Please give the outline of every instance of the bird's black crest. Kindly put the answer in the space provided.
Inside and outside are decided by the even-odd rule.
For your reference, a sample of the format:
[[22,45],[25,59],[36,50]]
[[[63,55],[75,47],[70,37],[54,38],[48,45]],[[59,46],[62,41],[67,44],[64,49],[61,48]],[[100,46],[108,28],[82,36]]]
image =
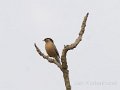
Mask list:
[[44,41],[49,40],[53,42],[54,41],[50,38],[45,38]]

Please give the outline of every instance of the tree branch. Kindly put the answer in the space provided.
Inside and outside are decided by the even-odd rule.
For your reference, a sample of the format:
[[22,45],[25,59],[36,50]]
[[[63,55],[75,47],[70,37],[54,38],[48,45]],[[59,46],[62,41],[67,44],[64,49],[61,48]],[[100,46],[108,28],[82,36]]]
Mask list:
[[54,59],[50,58],[50,57],[43,54],[36,44],[35,42],[34,45],[36,49],[36,50],[40,56],[41,56],[45,59],[49,61],[50,63],[54,63],[55,64],[62,70],[62,67],[60,63],[59,63]]
[[72,49],[76,48],[76,47],[82,39],[82,37],[84,33],[86,25],[86,23],[89,13],[87,13],[86,16],[85,16],[81,26],[81,29],[78,37],[75,41],[75,42],[69,45],[65,45],[63,50],[62,53],[61,57],[62,67],[63,75],[66,88],[66,90],[71,90],[71,87],[69,77],[69,72],[67,62],[67,57],[66,59],[67,52],[68,50],[72,50]]
[[75,41],[75,42],[69,45],[65,45],[62,51],[61,60],[62,65],[55,60],[51,58],[50,57],[43,54],[37,46],[36,43],[34,45],[36,49],[36,50],[40,56],[41,56],[45,59],[49,61],[51,63],[53,63],[57,65],[63,73],[64,80],[66,88],[66,90],[71,90],[71,87],[69,77],[69,72],[68,68],[66,55],[67,55],[68,50],[72,50],[72,49],[76,48],[76,47],[80,42],[82,39],[82,37],[84,33],[86,25],[86,23],[89,13],[87,13],[83,20],[81,27],[81,29],[79,33],[79,35]]

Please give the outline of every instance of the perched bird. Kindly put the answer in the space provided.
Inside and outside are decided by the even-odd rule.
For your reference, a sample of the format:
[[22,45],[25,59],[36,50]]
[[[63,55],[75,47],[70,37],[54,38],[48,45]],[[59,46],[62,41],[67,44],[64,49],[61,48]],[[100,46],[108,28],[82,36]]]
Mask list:
[[59,64],[60,62],[59,57],[60,59],[60,57],[56,47],[53,40],[50,38],[46,38],[42,41],[45,41],[45,47],[47,54],[51,57],[55,58],[55,59]]

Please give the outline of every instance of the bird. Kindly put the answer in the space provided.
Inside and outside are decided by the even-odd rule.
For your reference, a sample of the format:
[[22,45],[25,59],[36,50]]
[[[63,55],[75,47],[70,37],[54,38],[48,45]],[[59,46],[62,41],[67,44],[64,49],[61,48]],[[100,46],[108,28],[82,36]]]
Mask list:
[[53,40],[50,38],[46,38],[42,41],[45,41],[45,49],[49,57],[53,57],[59,64],[60,62],[60,57],[57,49],[55,45]]

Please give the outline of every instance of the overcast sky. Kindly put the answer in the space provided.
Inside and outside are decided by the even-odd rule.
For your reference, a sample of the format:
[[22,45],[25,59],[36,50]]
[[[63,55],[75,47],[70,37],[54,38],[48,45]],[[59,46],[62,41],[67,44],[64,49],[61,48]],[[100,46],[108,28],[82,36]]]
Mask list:
[[120,0],[0,0],[0,90],[65,90],[64,82],[62,74],[55,64],[51,64],[38,55],[34,47],[34,43],[36,42],[40,49],[46,54],[44,47],[44,43],[42,40],[47,37],[52,37],[60,54],[60,56],[64,45],[72,43],[78,35],[83,18],[88,11],[90,13],[88,19],[85,34],[84,32],[83,38],[79,45],[73,50],[68,52],[67,58],[68,60],[70,80],[71,82],[72,90],[120,90],[120,30]]

